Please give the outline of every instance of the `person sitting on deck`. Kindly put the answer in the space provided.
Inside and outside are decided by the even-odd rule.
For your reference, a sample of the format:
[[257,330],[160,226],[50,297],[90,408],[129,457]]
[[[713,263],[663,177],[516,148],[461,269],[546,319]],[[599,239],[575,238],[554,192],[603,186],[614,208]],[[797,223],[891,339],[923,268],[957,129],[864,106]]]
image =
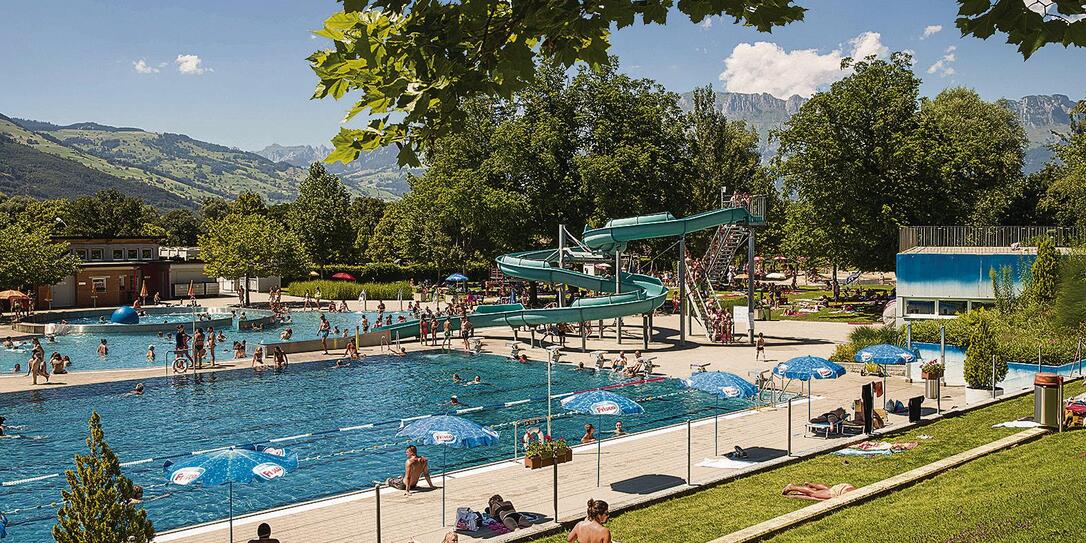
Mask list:
[[271,526],[267,523],[261,523],[257,529],[257,539],[252,539],[247,543],[280,543],[279,540],[271,537]]
[[404,475],[387,479],[386,484],[390,487],[405,491],[405,495],[410,495],[411,491],[418,483],[421,477],[425,479],[430,488],[436,488],[431,481],[427,458],[418,455],[416,446],[412,445],[407,447],[405,453],[407,457],[404,466]]
[[838,497],[857,489],[850,484],[844,483],[829,486],[817,483],[805,483],[801,485],[788,484],[783,488],[782,495],[790,497],[820,501]]
[[288,357],[286,352],[281,348],[283,347],[276,345],[273,351],[274,364],[277,369],[280,369],[284,367],[288,364]]

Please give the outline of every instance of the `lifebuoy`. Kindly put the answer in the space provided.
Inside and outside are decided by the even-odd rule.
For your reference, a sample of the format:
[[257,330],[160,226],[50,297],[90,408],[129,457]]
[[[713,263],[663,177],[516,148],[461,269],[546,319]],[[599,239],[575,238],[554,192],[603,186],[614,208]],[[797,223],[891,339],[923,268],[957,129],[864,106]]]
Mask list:
[[182,373],[186,371],[186,367],[184,359],[176,359],[173,363],[173,369],[175,373]]
[[526,448],[531,442],[532,435],[535,435],[537,440],[541,442],[545,440],[544,438],[544,434],[541,429],[537,427],[533,427],[528,429],[525,433],[523,437],[523,443]]

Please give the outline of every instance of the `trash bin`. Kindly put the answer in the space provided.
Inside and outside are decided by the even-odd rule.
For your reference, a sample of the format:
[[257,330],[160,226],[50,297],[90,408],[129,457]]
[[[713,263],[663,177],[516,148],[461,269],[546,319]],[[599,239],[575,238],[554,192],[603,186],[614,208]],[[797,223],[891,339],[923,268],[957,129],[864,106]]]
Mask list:
[[925,397],[929,399],[938,399],[940,396],[940,378],[934,379],[925,379]]
[[1053,428],[1059,427],[1063,408],[1060,404],[1060,396],[1063,380],[1061,376],[1050,373],[1038,373],[1035,377],[1035,407],[1034,420],[1042,426]]

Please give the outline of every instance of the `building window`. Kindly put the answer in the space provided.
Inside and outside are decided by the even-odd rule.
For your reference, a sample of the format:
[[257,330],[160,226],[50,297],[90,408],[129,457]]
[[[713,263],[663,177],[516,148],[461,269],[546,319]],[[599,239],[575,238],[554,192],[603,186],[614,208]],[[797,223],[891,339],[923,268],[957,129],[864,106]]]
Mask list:
[[74,251],[76,255],[80,260],[86,261],[88,256],[87,250],[85,249],[78,249]]
[[126,275],[122,275],[118,277],[119,283],[119,290],[123,291],[124,289],[125,291],[126,283]]
[[117,261],[123,260],[124,256],[123,255],[123,250],[121,249],[113,249],[112,252],[112,260]]
[[152,249],[148,248],[144,248],[143,250],[142,248],[142,259],[146,260],[150,260],[153,258],[153,254]]
[[906,314],[915,315],[935,315],[935,301],[929,300],[907,300],[906,305]]
[[965,313],[967,310],[968,302],[964,300],[940,300],[938,306],[940,316],[956,316]]
[[107,278],[92,278],[92,292],[97,293],[105,293],[107,289]]
[[138,251],[137,249],[128,249],[127,252],[127,259],[130,260],[137,260],[138,256],[137,257]]
[[103,260],[103,249],[99,248],[95,248],[90,250],[90,260],[95,261],[99,261]]
[[974,301],[969,305],[971,305],[970,309],[975,310],[979,309],[992,310],[995,308],[995,304],[992,302],[986,302]]

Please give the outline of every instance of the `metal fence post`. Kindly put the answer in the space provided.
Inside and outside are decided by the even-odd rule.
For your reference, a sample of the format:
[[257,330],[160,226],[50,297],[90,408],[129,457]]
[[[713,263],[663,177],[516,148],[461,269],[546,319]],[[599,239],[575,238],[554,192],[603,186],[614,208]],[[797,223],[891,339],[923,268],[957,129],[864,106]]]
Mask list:
[[994,398],[996,397],[996,355],[992,354],[992,372],[991,379],[992,377],[991,393],[991,397]]
[[692,433],[691,420],[687,418],[687,482],[688,486],[692,484]]
[[381,520],[380,483],[376,483],[374,487],[375,494],[376,516],[376,539],[377,543],[380,543],[382,538],[381,533]]
[[787,433],[787,450],[788,456],[792,456],[792,405],[793,399],[789,397],[788,404],[788,410]]

